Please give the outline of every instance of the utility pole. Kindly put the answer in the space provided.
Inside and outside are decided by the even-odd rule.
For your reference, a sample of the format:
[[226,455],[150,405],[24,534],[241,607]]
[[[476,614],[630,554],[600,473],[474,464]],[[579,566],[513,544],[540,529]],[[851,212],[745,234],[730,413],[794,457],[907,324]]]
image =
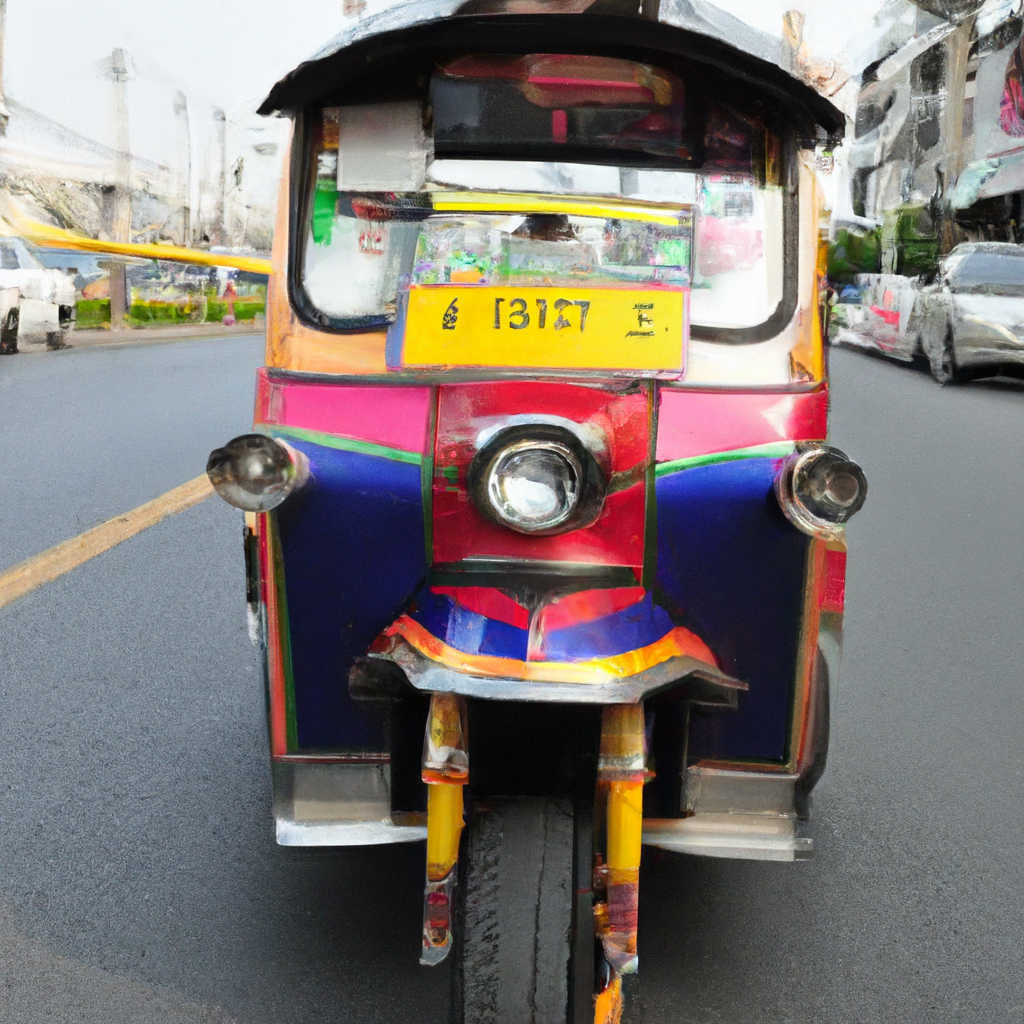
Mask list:
[[[116,242],[129,242],[131,222],[131,162],[127,97],[128,71],[124,51],[116,47],[112,52],[109,69],[113,85],[112,110],[115,158],[113,204],[110,226],[110,240]],[[125,262],[108,260],[111,310],[111,330],[122,330],[130,299]]]
[[212,238],[214,244],[227,245],[226,214],[226,119],[225,112],[220,108],[215,108],[213,114],[217,151],[219,163],[217,184],[216,201]]
[[115,206],[111,229],[112,241],[129,242],[131,217],[130,190],[131,163],[127,93],[128,72],[124,51],[117,48],[112,51],[110,70],[113,86],[113,105],[112,112],[114,131],[115,169]]
[[0,135],[5,135],[9,118],[9,112],[6,106],[3,82],[3,60],[6,37],[6,0],[0,0]]
[[188,248],[192,244],[191,211],[191,192],[192,186],[191,163],[191,146],[187,100],[184,92],[176,91],[173,100],[173,109],[175,120],[177,191],[181,202],[182,218],[182,235],[181,244]]
[[972,14],[966,16],[946,42],[947,94],[945,125],[946,149],[948,154],[945,164],[945,198],[949,197],[963,167],[964,162],[963,143],[963,121],[968,59],[976,16]]

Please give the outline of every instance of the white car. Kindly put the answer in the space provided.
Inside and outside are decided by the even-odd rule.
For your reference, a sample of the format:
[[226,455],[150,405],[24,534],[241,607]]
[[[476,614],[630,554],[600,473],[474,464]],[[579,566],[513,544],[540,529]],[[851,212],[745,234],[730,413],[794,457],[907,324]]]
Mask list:
[[954,380],[999,375],[1024,376],[1024,244],[980,242],[960,244],[943,260],[935,282],[921,291],[922,321],[921,344],[936,379],[943,383]]
[[63,348],[66,342],[66,336],[74,321],[76,290],[73,279],[61,270],[46,268],[38,261],[20,238],[1,238],[0,243],[0,354],[11,354],[22,351]]

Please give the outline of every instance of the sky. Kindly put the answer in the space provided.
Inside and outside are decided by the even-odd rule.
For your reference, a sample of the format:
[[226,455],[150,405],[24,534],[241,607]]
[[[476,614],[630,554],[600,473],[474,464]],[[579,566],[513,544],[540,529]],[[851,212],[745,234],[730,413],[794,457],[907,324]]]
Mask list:
[[[352,21],[343,12],[342,0],[111,0],[8,0],[4,69],[5,91],[16,100],[98,141],[112,144],[112,89],[102,67],[114,47],[124,48],[130,60],[129,100],[131,148],[136,154],[168,165],[174,161],[170,105],[176,89],[186,93],[193,133],[204,140],[216,105],[225,110],[229,121],[245,119],[281,76],[317,50]],[[805,39],[819,58],[834,57],[854,35],[870,26],[880,0],[720,0],[720,6],[761,30],[779,36],[784,10],[796,3],[806,16]],[[389,0],[370,0],[367,12],[391,5]]]
[[212,120],[214,105],[223,108],[232,120],[254,109],[275,81],[345,26],[340,0],[295,0],[287,5],[271,0],[8,0],[4,68],[5,92],[22,103],[98,141],[112,144],[112,89],[101,65],[116,46],[124,49],[129,57],[130,77],[128,91],[132,150],[159,163],[173,160],[173,138],[166,125],[174,92],[179,88],[188,96],[189,114],[194,121]]

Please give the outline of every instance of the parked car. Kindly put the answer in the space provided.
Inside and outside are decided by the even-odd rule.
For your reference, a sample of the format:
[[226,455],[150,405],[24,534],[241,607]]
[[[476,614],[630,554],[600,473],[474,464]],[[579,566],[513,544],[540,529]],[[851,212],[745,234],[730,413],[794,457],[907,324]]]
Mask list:
[[986,242],[960,244],[942,261],[934,283],[922,289],[918,298],[920,309],[920,343],[934,376],[939,382],[999,375],[1024,376],[1024,245]]
[[74,321],[76,294],[74,281],[62,271],[44,267],[20,238],[2,238],[0,242],[0,354],[11,354],[23,350],[64,347],[67,335]]
[[921,325],[917,302],[921,286],[920,279],[891,274],[857,274],[853,282],[838,290],[831,308],[829,322],[829,338],[832,344],[841,344],[868,350],[904,362],[912,362],[921,352]]

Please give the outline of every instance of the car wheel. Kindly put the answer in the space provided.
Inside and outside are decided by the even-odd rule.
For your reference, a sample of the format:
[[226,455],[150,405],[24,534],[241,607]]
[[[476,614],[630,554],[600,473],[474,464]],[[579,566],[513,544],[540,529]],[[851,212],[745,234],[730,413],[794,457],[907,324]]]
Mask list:
[[953,339],[952,325],[948,323],[946,334],[938,360],[932,362],[932,374],[938,383],[944,385],[958,381],[961,375],[960,370],[956,363]]
[[16,354],[18,350],[17,340],[18,336],[19,312],[18,308],[12,308],[8,313],[0,330],[0,355]]

